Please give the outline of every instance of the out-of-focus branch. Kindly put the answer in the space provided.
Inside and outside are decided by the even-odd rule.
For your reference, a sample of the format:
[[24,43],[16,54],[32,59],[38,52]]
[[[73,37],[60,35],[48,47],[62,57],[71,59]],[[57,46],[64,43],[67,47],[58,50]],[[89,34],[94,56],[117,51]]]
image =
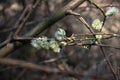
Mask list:
[[[43,21],[40,23],[34,28],[25,35],[26,36],[30,36],[28,37],[33,36],[34,36],[40,33],[51,26],[52,25],[58,21],[66,16],[67,16],[66,13],[66,11],[70,9],[71,10],[75,9],[76,8],[81,4],[87,0],[73,0],[70,2],[64,7],[59,10],[54,14],[51,16],[47,18]],[[7,54],[11,52],[17,48],[13,45],[15,44],[13,43],[10,44],[14,46],[10,47],[12,46],[9,46],[6,51],[6,48],[4,48],[3,46],[2,51],[0,48],[0,54],[3,56],[0,56],[1,57],[2,57]],[[6,47],[6,46],[8,45],[4,46]],[[20,47],[19,45],[18,47]]]
[[[95,33],[93,30],[84,18],[78,13],[74,12],[71,10],[69,10],[68,13],[75,16],[79,16],[81,18],[77,18],[78,20],[82,22],[91,33],[92,34],[94,38],[96,38]],[[114,69],[110,61],[108,60],[106,60],[107,65],[110,67],[111,71],[112,72],[115,79],[118,80],[118,78]],[[99,46],[103,56],[106,58],[107,56],[105,52],[103,47],[101,46]],[[97,44],[102,44],[100,40],[96,39],[96,41],[99,43]]]
[[68,10],[72,10],[76,8],[85,1],[87,0],[72,0],[72,1],[68,3],[65,7],[62,8],[51,16],[51,17],[46,18],[45,20],[40,23],[33,29],[26,34],[26,36],[34,36],[40,33],[45,30],[45,29],[49,27],[56,22],[63,18],[67,15],[66,12]]
[[[34,10],[38,5],[41,1],[42,0],[37,0],[35,4],[34,5],[30,5],[26,6],[26,9],[25,9],[23,14],[21,16],[22,16],[26,18],[23,18],[23,19],[24,19],[22,23],[20,24],[15,33],[14,36],[15,40],[17,38],[19,34],[22,30],[28,20],[30,16]],[[28,14],[26,16],[25,16],[26,12]],[[27,12],[28,10],[28,13]],[[22,18],[22,17],[21,18],[22,20]]]
[[56,68],[51,68],[48,66],[49,67],[46,66],[34,64],[29,62],[25,62],[20,60],[16,60],[7,58],[0,58],[0,64],[8,65],[12,66],[23,67],[29,69],[34,69],[44,71],[49,73],[53,72],[51,73],[56,73],[61,72]]
[[[19,60],[6,58],[0,58],[0,64],[10,66],[15,66],[24,68],[29,69],[38,70],[39,71],[43,71],[47,73],[55,73],[67,76],[70,76],[76,78],[76,79],[81,80],[81,79],[83,76],[84,75],[80,73],[76,73],[73,71],[62,71],[54,67],[55,68],[48,66],[40,65],[29,62],[27,62]],[[89,77],[93,79],[91,80],[96,80],[96,77],[94,75],[90,74],[86,76],[91,76]],[[105,78],[100,77],[98,77],[98,79],[103,80],[110,80]]]
[[8,44],[4,47],[0,49],[0,57],[2,57],[6,55],[7,53],[11,52],[14,48],[14,44],[10,43]]
[[90,79],[90,74],[94,74],[92,75],[96,74],[97,74],[97,73],[96,69],[100,70],[98,69],[103,68],[101,67],[107,64],[105,63],[107,59],[108,61],[113,54],[109,54],[108,56],[99,62],[99,64],[95,64],[97,63],[93,64],[93,66],[91,66],[91,67],[88,71],[87,70],[84,74],[83,80],[90,80],[91,78]]
[[3,57],[9,53],[17,49],[21,46],[23,45],[19,42],[17,41],[13,43],[8,43],[7,45],[0,49],[0,57]]
[[102,27],[100,30],[100,32],[101,32],[106,20],[106,16],[105,13],[102,8],[101,8],[95,3],[91,0],[87,0],[92,4],[99,10],[100,10],[104,17]]

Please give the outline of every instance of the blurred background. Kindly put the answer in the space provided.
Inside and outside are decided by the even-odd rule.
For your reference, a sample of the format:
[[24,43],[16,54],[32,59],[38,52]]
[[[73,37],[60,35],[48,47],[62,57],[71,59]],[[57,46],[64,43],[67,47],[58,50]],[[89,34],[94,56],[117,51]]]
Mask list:
[[[96,46],[92,46],[88,48],[87,49],[77,45],[62,47],[61,53],[57,54],[55,53],[50,50],[46,50],[40,49],[38,50],[33,47],[29,43],[18,49],[6,56],[7,57],[9,58],[22,60],[35,63],[37,64],[46,65],[52,67],[56,67],[60,69],[61,70],[66,70],[73,71],[83,76],[81,78],[80,80],[111,80],[115,79],[109,67],[106,63],[105,59],[101,53],[100,47]],[[35,3],[36,0],[0,0],[0,42],[2,42],[8,38],[8,36],[11,32],[15,32],[15,31],[17,27],[15,29],[14,27],[25,7],[31,4]],[[13,67],[0,65],[0,80],[77,80],[76,78],[63,75],[55,74],[50,74],[40,71],[34,70],[30,70],[23,68]],[[38,6],[32,14],[27,22],[24,27],[24,28],[20,34],[20,36],[22,36],[37,25],[39,23],[46,18],[49,18],[51,15],[71,1],[72,0],[44,0],[40,2]],[[71,36],[73,33],[76,34],[81,34],[90,33],[88,29],[77,19],[73,16],[69,15],[60,20],[53,25],[41,34],[37,36],[39,36],[43,35],[49,37],[53,37],[55,32],[59,27],[64,29],[66,31],[67,35],[67,36]],[[77,8],[74,11],[79,13],[83,16],[90,26],[95,19],[99,19],[102,21],[104,17],[100,11],[94,6],[86,1],[81,5]],[[120,34],[120,15],[118,12],[118,14],[106,19],[105,24],[102,31],[104,33],[111,33]],[[107,55],[108,58],[118,75],[119,75],[120,67],[120,62],[119,64],[120,56],[120,50],[108,47],[104,47],[104,50]],[[111,5],[119,9],[120,11],[120,1],[118,0],[91,0],[93,1],[106,12],[111,6]],[[118,38],[110,38],[112,39],[103,40],[102,43],[106,45],[111,45],[115,47],[120,47],[120,39]],[[50,59],[59,57],[60,56],[67,56],[65,55],[70,55],[65,58],[58,60],[54,62],[42,63],[43,62]]]

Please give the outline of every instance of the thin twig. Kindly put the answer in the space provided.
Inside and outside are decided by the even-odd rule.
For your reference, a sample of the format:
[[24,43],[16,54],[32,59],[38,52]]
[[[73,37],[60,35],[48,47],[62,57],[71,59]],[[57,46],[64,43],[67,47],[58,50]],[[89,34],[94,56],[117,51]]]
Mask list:
[[[86,21],[81,15],[80,18],[76,18],[81,21],[92,34],[94,38],[96,38],[95,33]],[[112,72],[115,79],[118,80],[118,78],[114,69],[110,61],[108,60],[106,60],[107,63],[111,70],[111,72]],[[106,58],[107,56],[105,53],[105,52],[102,46],[99,46],[101,50],[103,56]],[[79,16],[72,13],[77,13],[72,11],[72,9],[69,13],[68,11],[69,14],[75,16]],[[101,44],[101,41],[97,39],[95,40],[99,43],[97,44]],[[77,14],[79,14],[78,12]]]
[[27,6],[27,8],[25,9],[29,10],[30,8],[30,10],[27,15],[24,19],[23,21],[19,26],[15,33],[14,38],[16,38],[23,28],[28,19],[32,12],[31,7]]
[[100,32],[102,31],[104,25],[106,20],[106,16],[105,13],[102,8],[101,8],[95,3],[91,0],[87,0],[90,1],[88,2],[94,5],[98,10],[100,10],[104,17],[103,20],[102,29],[101,27]]
[[[19,36],[18,35],[22,30],[29,18],[32,13],[36,7],[37,7],[41,0],[37,0],[35,4],[33,5],[29,5],[27,6],[24,14],[27,13],[27,14],[23,20],[23,21],[19,26],[15,33],[14,37],[15,39]],[[28,14],[27,12],[28,10]],[[23,16],[24,16],[24,15],[23,14]],[[21,18],[20,17],[20,19],[21,19]]]
[[9,65],[13,66],[22,67],[29,69],[34,69],[44,71],[50,73],[59,73],[60,71],[56,68],[51,68],[47,66],[39,65],[28,62],[17,60],[6,58],[0,58],[0,64]]
[[16,29],[22,20],[25,16],[28,10],[28,7],[26,7],[21,15],[14,26],[13,29]]
[[[92,65],[90,69],[85,72],[84,75],[83,80],[91,80],[90,77],[92,77],[88,74],[91,74],[96,73],[97,74],[96,69],[96,67],[97,69],[99,65],[99,68],[103,66],[103,64],[104,66],[107,59],[108,61],[113,54],[109,54],[106,58],[102,59],[96,66],[96,63]],[[98,77],[98,75],[97,78],[99,79],[96,79],[96,80],[100,79]],[[99,80],[103,80],[105,79],[101,79]],[[100,75],[100,77],[101,77],[101,76]]]
[[7,39],[1,43],[0,42],[0,47],[1,47],[7,44],[11,41],[13,33],[10,33]]
[[106,47],[117,49],[119,49],[120,51],[120,47],[116,47],[109,45],[100,44],[96,44],[97,46]]
[[[27,36],[31,37],[37,35],[42,32],[46,29],[50,27],[52,25],[58,21],[62,19],[66,16],[67,16],[66,11],[69,9],[73,10],[74,9],[75,9],[84,2],[87,0],[73,0],[71,1],[65,6],[61,9],[59,10],[54,14],[48,18],[47,18],[43,21],[40,23],[30,31],[25,34],[25,36]],[[7,54],[17,49],[15,46],[10,47],[10,45],[8,50],[7,52],[5,47],[8,47],[6,46],[2,48],[2,51],[0,48],[0,55],[1,53],[3,57],[4,55],[2,54]],[[14,43],[17,43],[15,42],[10,44],[14,45]],[[21,45],[17,46],[20,47],[21,47]]]
[[[80,73],[76,73],[73,71],[60,71],[59,69],[48,66],[45,66],[32,63],[19,60],[7,58],[0,58],[0,64],[5,65],[11,66],[15,66],[24,68],[28,69],[32,69],[40,71],[43,71],[47,73],[55,73],[60,74],[66,76],[70,76],[75,78],[79,80],[81,80],[81,79],[83,76],[84,75]],[[99,76],[97,80],[110,80],[105,78],[100,77]],[[93,77],[93,80],[96,78],[96,77],[90,74],[89,77],[90,75],[92,79]]]

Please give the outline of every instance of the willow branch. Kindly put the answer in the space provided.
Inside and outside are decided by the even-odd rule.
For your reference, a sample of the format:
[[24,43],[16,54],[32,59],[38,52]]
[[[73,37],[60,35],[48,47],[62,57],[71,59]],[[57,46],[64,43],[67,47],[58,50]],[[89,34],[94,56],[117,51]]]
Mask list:
[[51,73],[55,72],[53,73],[58,73],[60,71],[56,68],[51,68],[46,66],[34,64],[32,63],[19,60],[17,60],[6,58],[0,58],[0,64],[9,65],[10,66],[14,66],[21,67],[29,69],[34,69],[44,71],[49,73],[53,72]]
[[95,3],[91,0],[87,0],[92,4],[99,10],[100,10],[104,17],[103,20],[102,29],[101,27],[100,32],[102,31],[104,25],[106,20],[106,16],[104,10],[101,8]]
[[65,7],[62,8],[51,16],[47,18],[40,23],[33,29],[26,34],[26,36],[35,36],[43,31],[48,28],[52,25],[66,16],[67,16],[66,12],[68,11],[66,10],[72,10],[76,9],[79,5],[86,1],[87,0],[72,0],[72,1],[68,3]]
[[[95,33],[85,19],[78,13],[74,12],[71,10],[68,11],[69,14],[74,16],[79,16],[81,18],[77,18],[78,20],[82,22],[89,31],[90,31],[94,38],[96,38]],[[108,60],[106,60],[107,65],[110,67],[111,71],[112,72],[115,79],[118,80],[118,78],[114,69],[110,61]],[[103,56],[106,58],[107,56],[105,52],[103,47],[101,46],[99,46]],[[101,44],[101,41],[97,39],[95,40],[99,43],[97,44]],[[74,14],[73,15],[73,13],[74,13]],[[76,15],[76,14],[77,14],[78,15]]]
[[[43,71],[47,73],[55,73],[66,76],[70,76],[76,78],[76,79],[81,80],[81,79],[83,76],[84,75],[80,73],[76,73],[73,71],[62,71],[54,67],[47,66],[35,64],[30,62],[23,61],[14,59],[6,58],[0,58],[0,64],[8,66],[13,66],[14,68],[14,66],[28,69],[33,70]],[[91,76],[89,77],[93,79],[91,80],[96,80],[96,77],[94,75],[91,74],[87,76]],[[103,80],[108,80],[110,79],[99,77],[97,77],[98,79]]]
[[[73,0],[70,2],[64,7],[59,10],[51,16],[47,18],[43,21],[40,23],[30,31],[28,33],[27,32],[25,36],[30,36],[28,37],[34,36],[40,33],[51,26],[52,25],[58,21],[62,19],[66,16],[67,16],[66,13],[67,10],[70,9],[72,10],[76,8],[81,4],[87,0]],[[7,50],[6,52],[6,50],[3,46],[2,51],[0,48],[0,54],[3,56],[0,56],[1,57],[5,56],[4,55],[9,53],[17,49],[15,48],[17,47],[13,46],[11,47],[10,45],[8,49]],[[14,45],[14,43],[10,43],[13,45]],[[6,44],[5,48],[7,46]],[[19,45],[18,47],[20,47]]]

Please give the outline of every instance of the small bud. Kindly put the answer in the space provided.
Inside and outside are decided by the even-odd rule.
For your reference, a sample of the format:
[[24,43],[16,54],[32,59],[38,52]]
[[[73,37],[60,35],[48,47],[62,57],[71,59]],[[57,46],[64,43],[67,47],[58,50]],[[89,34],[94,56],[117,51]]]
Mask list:
[[82,48],[87,49],[88,49],[88,46],[87,45],[83,45]]
[[58,43],[54,40],[51,40],[49,46],[50,44],[50,48],[55,52],[59,53],[60,52],[60,48]]
[[64,46],[66,46],[68,44],[64,41],[63,41],[60,43]]
[[36,40],[31,40],[31,45],[36,48],[39,49],[40,49],[40,47],[37,42]]
[[55,51],[53,52],[60,53],[61,48],[60,50],[60,48],[56,48],[52,50]]
[[96,35],[95,37],[98,39],[102,39],[102,35]]
[[41,37],[35,39],[31,41],[31,43],[33,46],[34,47],[39,49],[40,47],[45,49],[49,49],[49,45],[47,37],[43,37],[45,36]]
[[100,30],[102,27],[103,22],[98,19],[95,19],[92,24],[92,27],[97,30]]
[[111,7],[110,10],[109,8],[105,14],[107,16],[111,16],[117,14],[119,12],[118,8],[114,7]]
[[55,32],[55,38],[58,40],[63,40],[65,38],[66,34],[66,33],[63,29],[59,28],[58,31]]

